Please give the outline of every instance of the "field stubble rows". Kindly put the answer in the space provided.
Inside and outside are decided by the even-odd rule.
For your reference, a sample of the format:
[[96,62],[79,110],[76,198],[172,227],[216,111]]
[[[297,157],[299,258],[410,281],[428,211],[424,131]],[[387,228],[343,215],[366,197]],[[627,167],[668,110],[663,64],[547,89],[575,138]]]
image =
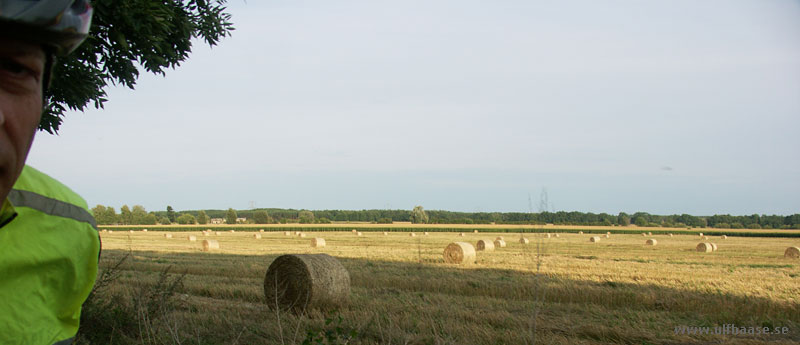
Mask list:
[[[800,340],[800,261],[783,258],[783,249],[798,244],[796,239],[776,238],[709,238],[719,246],[718,252],[700,253],[693,248],[701,241],[697,235],[612,235],[590,244],[588,234],[563,234],[558,238],[545,238],[540,234],[524,234],[532,241],[526,245],[518,242],[519,234],[465,233],[464,238],[455,233],[433,232],[429,235],[401,233],[366,232],[360,237],[348,232],[307,232],[307,237],[285,236],[283,232],[264,232],[261,239],[253,239],[253,232],[222,232],[208,237],[199,232],[173,234],[173,238],[165,238],[160,231],[103,233],[102,268],[108,268],[129,252],[132,257],[123,264],[121,277],[102,293],[124,303],[139,289],[158,284],[159,273],[171,266],[172,274],[186,273],[179,293],[180,303],[165,316],[168,327],[153,333],[184,343],[211,344],[299,344],[308,329],[326,329],[325,320],[335,314],[313,311],[307,315],[277,314],[266,307],[262,279],[273,258],[286,253],[327,253],[340,259],[352,277],[351,303],[334,315],[342,317],[342,325],[359,333],[351,343],[410,344],[529,344],[603,344],[607,343],[666,344],[719,342],[732,343],[795,343]],[[476,265],[445,265],[441,252],[449,242],[493,239],[500,234],[509,245],[492,252],[478,252]],[[789,327],[787,336],[674,335],[675,326],[712,326],[719,325]],[[220,250],[202,253],[200,242],[211,237],[219,242]],[[325,237],[327,247],[312,248],[309,241],[316,236]],[[645,246],[647,238],[658,238],[657,246]],[[187,241],[187,235],[196,235],[198,242]]]

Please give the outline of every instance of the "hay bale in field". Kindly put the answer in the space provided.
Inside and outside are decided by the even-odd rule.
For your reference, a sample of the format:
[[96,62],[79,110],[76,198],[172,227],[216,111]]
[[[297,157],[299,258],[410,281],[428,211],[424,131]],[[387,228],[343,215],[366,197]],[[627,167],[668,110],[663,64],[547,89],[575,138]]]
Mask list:
[[324,239],[322,238],[312,238],[311,241],[311,246],[317,248],[326,246],[326,243]]
[[220,236],[221,234],[221,232],[217,231],[215,233],[216,236]]
[[528,244],[529,242],[529,240],[527,238],[521,237],[519,241],[522,244]]
[[211,232],[209,232],[203,231],[203,235],[206,236],[210,236],[211,234]]
[[306,234],[301,232],[298,236],[301,238],[305,238],[306,236]]
[[713,250],[713,248],[710,243],[702,242],[697,245],[696,250],[699,252],[712,252]]
[[172,234],[166,233],[168,234],[164,234],[164,237],[167,238],[172,238]]
[[302,312],[309,309],[330,309],[342,306],[348,303],[350,292],[350,277],[348,272],[340,262],[335,258],[326,254],[287,254],[276,258],[269,267],[266,273],[264,283],[264,290],[267,303],[270,308]]
[[102,229],[102,232],[108,232],[108,230],[106,229]]
[[494,239],[496,240],[504,240],[504,237],[503,236],[499,236]]
[[234,230],[229,230],[230,233],[234,233],[236,231]]
[[459,233],[460,238],[461,237],[465,237],[465,235],[462,231],[462,233]]
[[408,235],[411,237],[415,237],[416,236],[415,233],[412,232]]
[[113,233],[113,230],[109,230],[108,233]]
[[704,240],[708,240],[709,239],[708,236],[703,236],[702,239]]
[[254,239],[261,239],[262,237],[263,236],[259,233],[256,233],[253,235]]
[[146,232],[149,230],[147,229],[143,229],[142,232]]
[[714,243],[710,243],[710,244],[712,247],[712,251],[716,251],[717,249],[717,245]]
[[703,237],[703,233],[699,233],[699,237]]
[[443,254],[445,263],[462,264],[475,263],[476,259],[476,251],[472,244],[464,242],[453,242],[448,245],[445,249]]
[[557,238],[561,237],[560,236],[560,234],[556,233],[554,236]]
[[196,236],[190,235],[188,236],[187,237],[188,241],[196,241]]
[[296,231],[295,230],[294,235],[298,235],[302,232],[299,231]]
[[612,233],[609,231],[605,234],[609,235]]
[[288,231],[285,231],[284,234],[285,236],[289,236],[292,234]]
[[668,234],[669,237],[673,237],[673,234],[671,233]]
[[652,236],[652,232],[648,232],[648,235],[651,236]]
[[600,241],[600,237],[596,236],[594,236],[590,238],[590,242],[598,242]]
[[657,243],[658,242],[654,239],[649,239],[646,241],[646,245],[648,245],[655,246]]
[[385,236],[389,235],[388,234],[388,232],[384,231],[383,234]]
[[134,230],[129,230],[130,233],[134,233]]
[[647,233],[642,233],[642,235],[643,237],[647,236]]
[[258,229],[260,230],[258,231],[263,233],[265,230],[263,229]]
[[478,230],[475,230],[472,232],[477,233],[478,233]]
[[551,238],[551,235],[549,233],[545,233],[547,234],[544,234],[544,238]]
[[506,247],[507,245],[505,241],[503,240],[495,240],[494,243],[495,247],[502,248]]
[[203,251],[210,251],[214,249],[219,249],[219,244],[217,240],[204,240],[202,244],[203,246]]
[[784,255],[785,258],[800,258],[800,248],[798,247],[788,247],[785,252]]
[[427,236],[430,234],[428,232],[424,232],[424,235]]
[[727,236],[726,235],[722,235],[721,238],[722,239],[727,239]]
[[583,234],[582,230],[581,232],[580,230],[578,234]]
[[609,237],[610,239],[610,235],[608,234],[607,233],[604,237],[608,239]]
[[361,232],[357,232],[356,235],[358,236],[362,236],[362,233]]
[[494,243],[490,240],[486,239],[482,239],[477,242],[476,246],[476,250],[479,251],[493,251],[495,248]]
[[352,233],[356,233],[358,231],[356,229],[352,229],[351,231]]

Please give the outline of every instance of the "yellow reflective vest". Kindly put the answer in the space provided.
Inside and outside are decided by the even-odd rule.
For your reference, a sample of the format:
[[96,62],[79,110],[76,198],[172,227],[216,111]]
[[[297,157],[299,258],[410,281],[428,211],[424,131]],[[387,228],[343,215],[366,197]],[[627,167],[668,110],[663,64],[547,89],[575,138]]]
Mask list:
[[100,241],[95,222],[84,200],[64,185],[33,168],[26,166],[4,202],[0,214],[0,344],[28,344],[33,345],[70,344],[78,329],[82,304],[88,296],[93,286],[97,275]]

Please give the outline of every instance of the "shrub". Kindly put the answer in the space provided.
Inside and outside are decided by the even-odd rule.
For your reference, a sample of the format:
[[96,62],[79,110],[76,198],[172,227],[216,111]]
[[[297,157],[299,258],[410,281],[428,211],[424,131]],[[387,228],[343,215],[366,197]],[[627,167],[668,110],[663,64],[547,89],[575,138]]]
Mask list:
[[378,225],[379,224],[392,224],[393,222],[391,218],[381,218],[377,220]]

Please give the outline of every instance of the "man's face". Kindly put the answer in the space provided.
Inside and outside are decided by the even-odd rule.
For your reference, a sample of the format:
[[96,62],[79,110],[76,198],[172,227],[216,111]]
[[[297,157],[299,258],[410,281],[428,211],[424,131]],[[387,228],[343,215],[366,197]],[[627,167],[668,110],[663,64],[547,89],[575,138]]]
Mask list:
[[22,170],[41,116],[43,106],[42,101],[42,78],[45,66],[45,54],[40,46],[21,42],[0,37],[0,203],[6,197]]

